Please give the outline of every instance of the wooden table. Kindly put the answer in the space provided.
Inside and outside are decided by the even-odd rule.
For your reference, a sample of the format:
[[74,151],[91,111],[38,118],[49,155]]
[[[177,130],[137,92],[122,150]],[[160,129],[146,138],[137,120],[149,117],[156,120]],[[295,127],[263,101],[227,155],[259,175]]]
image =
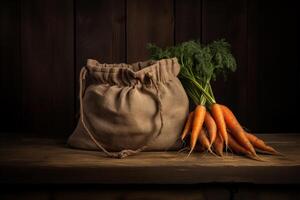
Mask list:
[[300,184],[300,134],[264,134],[260,135],[266,142],[287,156],[278,156],[260,155],[266,162],[255,161],[239,156],[229,154],[223,158],[216,157],[207,153],[200,154],[196,152],[186,159],[186,153],[170,152],[143,152],[137,155],[129,157],[125,159],[113,159],[105,157],[101,152],[85,151],[67,148],[64,140],[44,138],[13,136],[15,137],[2,136],[0,143],[0,183],[86,183],[119,184],[129,183],[140,184],[150,184],[154,183],[165,184],[186,184],[209,183],[244,183],[267,184]]

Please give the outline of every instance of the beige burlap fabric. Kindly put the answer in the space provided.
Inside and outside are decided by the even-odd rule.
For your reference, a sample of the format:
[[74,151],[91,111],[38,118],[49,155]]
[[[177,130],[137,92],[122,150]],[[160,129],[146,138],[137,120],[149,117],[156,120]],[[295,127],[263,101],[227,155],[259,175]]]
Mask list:
[[135,153],[145,150],[171,150],[178,149],[179,145],[179,136],[183,128],[188,112],[188,98],[177,76],[180,70],[180,67],[176,58],[153,61],[140,62],[132,64],[100,64],[95,60],[89,59],[86,66],[81,70],[80,77],[80,107],[81,117],[75,130],[68,140],[68,145],[75,148],[91,150],[103,150],[108,156],[122,158]]

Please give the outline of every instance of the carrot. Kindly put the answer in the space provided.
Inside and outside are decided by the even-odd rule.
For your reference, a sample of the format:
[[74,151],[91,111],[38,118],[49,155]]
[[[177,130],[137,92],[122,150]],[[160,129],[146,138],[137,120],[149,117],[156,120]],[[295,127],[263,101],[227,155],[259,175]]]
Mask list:
[[239,154],[245,154],[243,155],[250,154],[252,153],[250,152],[245,148],[239,144],[238,143],[230,134],[228,137],[228,142],[231,149],[235,152]]
[[206,107],[202,105],[198,105],[195,110],[194,113],[194,117],[192,127],[192,131],[190,141],[190,151],[189,155],[194,149],[198,138],[198,136],[202,128],[205,116],[206,111]]
[[228,135],[226,127],[226,125],[223,114],[222,110],[219,104],[215,103],[213,105],[212,103],[211,110],[212,114],[217,126],[218,130],[221,135],[222,138],[225,143],[226,148],[228,145]]
[[242,146],[229,134],[228,137],[228,144],[231,150],[233,150],[235,153],[244,155],[252,159],[262,161],[256,154],[254,155],[248,150]]
[[254,155],[257,155],[253,146],[250,142],[246,135],[244,130],[232,112],[229,108],[223,105],[219,106],[221,107],[224,117],[226,123],[231,132],[232,136],[237,140],[239,144],[246,148],[248,150]]
[[202,128],[200,133],[199,134],[198,139],[202,146],[206,149],[210,151],[211,151],[210,148],[210,143],[208,137],[206,135],[206,130],[203,128]]
[[210,141],[210,145],[212,145],[214,142],[216,138],[217,132],[217,128],[216,124],[214,120],[209,112],[206,112],[206,113],[204,121],[206,127],[209,134]]
[[273,148],[269,146],[266,144],[265,143],[265,142],[254,135],[246,132],[246,135],[247,137],[250,141],[254,147],[260,150],[264,151],[273,155],[281,155],[281,153],[280,153]]
[[190,112],[187,119],[186,123],[181,136],[181,140],[184,140],[187,135],[191,129],[192,121],[193,123],[194,112]]
[[214,145],[214,149],[217,155],[221,156],[222,158],[223,154],[224,143],[221,137],[219,136],[221,135],[217,135],[215,140],[213,144]]

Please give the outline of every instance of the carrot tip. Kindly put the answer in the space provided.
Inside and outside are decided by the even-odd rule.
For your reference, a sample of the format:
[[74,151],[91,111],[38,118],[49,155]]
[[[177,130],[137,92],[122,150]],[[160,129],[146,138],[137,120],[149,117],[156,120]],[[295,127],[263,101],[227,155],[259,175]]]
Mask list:
[[218,156],[218,155],[214,153],[211,149],[211,148],[206,149],[208,150],[208,153],[209,151],[212,155],[217,156]]
[[285,155],[271,147],[270,148],[270,152],[272,155],[283,156]]
[[[225,142],[225,150],[226,154],[228,152],[228,148],[230,150],[228,143]],[[232,152],[232,151],[231,150],[231,152]]]
[[246,154],[244,155],[249,158],[254,160],[259,161],[265,162],[267,160],[262,159],[261,157],[256,154],[254,154],[250,151]]
[[276,149],[272,149],[272,151],[261,151],[264,153],[277,156],[286,156],[284,154],[280,152],[275,150]]
[[215,155],[220,156],[218,157],[223,157],[223,152],[221,151],[216,151],[215,149]]
[[258,156],[255,150],[253,150],[249,152],[251,152],[251,154],[253,154],[254,156]]
[[193,151],[194,148],[191,148],[187,156],[185,157],[188,158],[190,156]]
[[283,156],[284,157],[286,156],[282,153],[275,150],[274,155],[279,156]]
[[223,157],[223,153],[219,153],[221,152],[217,153],[216,151],[216,155],[219,157]]
[[263,159],[257,155],[253,155],[249,154],[250,155],[245,155],[248,157],[254,160],[259,161],[265,162],[266,160]]

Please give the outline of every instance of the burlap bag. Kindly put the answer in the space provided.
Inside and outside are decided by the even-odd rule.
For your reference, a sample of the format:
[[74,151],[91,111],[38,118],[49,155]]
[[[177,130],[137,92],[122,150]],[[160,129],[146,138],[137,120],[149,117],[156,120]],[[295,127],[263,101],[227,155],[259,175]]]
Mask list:
[[188,112],[188,98],[177,76],[180,70],[180,67],[176,58],[156,61],[152,61],[140,62],[132,64],[100,64],[95,60],[89,59],[86,66],[82,68],[80,75],[80,107],[81,117],[75,130],[68,140],[68,145],[75,148],[90,150],[103,150],[108,156],[121,158],[145,150],[171,150],[178,149],[179,140],[179,136],[183,128]]

